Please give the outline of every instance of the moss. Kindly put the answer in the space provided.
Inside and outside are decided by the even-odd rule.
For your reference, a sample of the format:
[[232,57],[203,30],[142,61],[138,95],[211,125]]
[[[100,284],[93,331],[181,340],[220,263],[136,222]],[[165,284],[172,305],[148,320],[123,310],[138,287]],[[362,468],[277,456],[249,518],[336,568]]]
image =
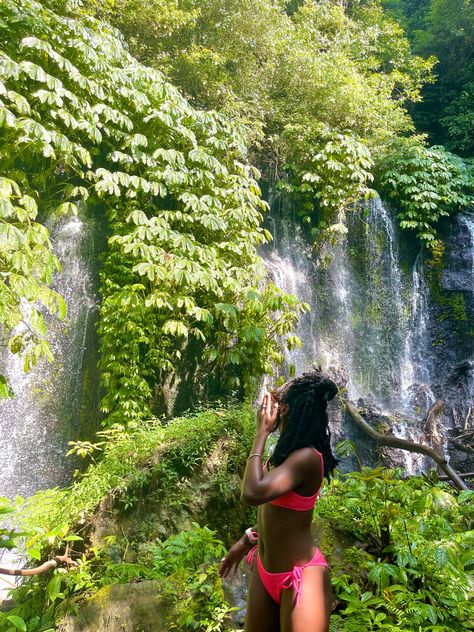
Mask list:
[[[151,521],[150,528],[158,526],[172,528],[178,514],[192,521],[193,513],[187,509],[192,506],[193,490],[207,468],[207,477],[210,472],[209,455],[220,449],[219,458],[215,457],[211,477],[206,483],[206,498],[209,503],[209,514],[218,521],[214,527],[225,540],[234,535],[245,518],[242,510],[240,519],[228,525],[224,514],[213,510],[211,499],[216,496],[227,486],[229,499],[228,504],[237,504],[239,493],[234,479],[243,469],[254,429],[254,414],[249,405],[235,406],[226,409],[206,410],[197,414],[175,419],[165,427],[156,420],[143,425],[120,441],[110,443],[104,457],[96,464],[92,464],[80,479],[69,488],[39,493],[29,499],[23,517],[25,529],[30,525],[40,526],[47,531],[57,524],[69,524],[71,528],[85,517],[101,522],[99,514],[103,505],[107,532],[112,528],[109,517],[112,511],[138,528],[141,518],[153,509],[156,521]],[[102,502],[110,496],[111,504]]]
[[[440,325],[448,321],[453,334],[461,344],[473,335],[472,329],[468,327],[469,319],[466,308],[464,292],[458,291],[449,291],[443,290],[442,283],[442,278],[444,267],[444,245],[440,243],[433,249],[431,258],[427,261],[427,276],[431,297],[437,307],[436,322]],[[445,329],[443,329],[432,343],[433,347],[441,346],[446,343],[445,334]]]
[[101,607],[105,607],[110,600],[112,590],[110,584],[101,588],[96,592],[95,592],[93,597],[94,601],[97,605]]
[[391,432],[391,428],[389,424],[380,419],[378,419],[375,424],[375,430],[378,432],[382,434],[388,434]]
[[464,296],[461,292],[457,292],[447,299],[447,301],[451,309],[453,317],[458,321],[467,321],[467,317]]

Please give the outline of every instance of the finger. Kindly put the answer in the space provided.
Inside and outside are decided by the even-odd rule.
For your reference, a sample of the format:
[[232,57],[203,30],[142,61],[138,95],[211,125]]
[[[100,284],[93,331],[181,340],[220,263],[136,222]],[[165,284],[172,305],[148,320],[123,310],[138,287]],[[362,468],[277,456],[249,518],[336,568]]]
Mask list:
[[231,561],[226,569],[226,572],[225,577],[227,577],[232,574],[235,575],[236,570],[238,566],[238,562],[234,560],[235,561]]
[[273,405],[272,410],[272,416],[276,421],[277,415],[278,417],[279,404],[275,402]]

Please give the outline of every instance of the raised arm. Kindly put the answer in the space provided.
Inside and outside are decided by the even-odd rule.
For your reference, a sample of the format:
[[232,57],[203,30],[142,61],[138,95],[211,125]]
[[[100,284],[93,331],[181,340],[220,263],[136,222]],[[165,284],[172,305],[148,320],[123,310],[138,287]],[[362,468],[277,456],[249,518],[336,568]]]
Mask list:
[[314,451],[307,449],[297,450],[288,457],[283,464],[266,473],[263,468],[263,454],[268,436],[275,429],[278,418],[278,403],[274,401],[268,392],[264,397],[257,418],[257,430],[250,454],[248,458],[242,484],[241,498],[244,503],[254,505],[264,504],[301,485],[311,474],[311,468],[314,468]]

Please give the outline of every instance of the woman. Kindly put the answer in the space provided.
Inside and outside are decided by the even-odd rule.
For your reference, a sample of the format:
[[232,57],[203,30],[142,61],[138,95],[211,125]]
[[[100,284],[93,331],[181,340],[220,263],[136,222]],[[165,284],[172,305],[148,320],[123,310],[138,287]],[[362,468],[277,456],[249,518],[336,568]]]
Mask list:
[[[275,391],[265,394],[257,419],[257,430],[244,475],[242,489],[242,501],[259,506],[258,525],[255,529],[248,529],[239,541],[234,544],[222,562],[220,573],[223,578],[238,566],[245,554],[252,565],[247,604],[245,632],[324,632],[328,630],[331,605],[331,589],[328,565],[322,553],[312,544],[311,527],[313,509],[324,474],[328,478],[337,463],[331,451],[327,412],[327,402],[337,394],[337,385],[317,370],[295,379]],[[262,459],[267,438],[279,426],[280,437],[270,461],[271,469],[265,470]]]

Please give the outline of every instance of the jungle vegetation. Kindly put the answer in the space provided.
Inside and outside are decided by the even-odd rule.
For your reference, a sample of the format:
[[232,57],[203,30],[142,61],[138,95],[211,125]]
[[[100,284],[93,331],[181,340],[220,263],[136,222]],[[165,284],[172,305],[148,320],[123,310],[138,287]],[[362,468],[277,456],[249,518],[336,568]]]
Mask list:
[[[90,467],[67,490],[53,490],[48,511],[45,494],[30,501],[23,529],[31,559],[39,559],[70,543],[82,551],[80,571],[27,582],[16,592],[14,610],[0,614],[1,631],[51,632],[66,609],[74,611],[79,600],[105,586],[135,579],[168,579],[178,630],[224,630],[229,613],[213,564],[232,534],[216,521],[217,533],[196,523],[185,533],[138,530],[131,550],[122,538],[94,547],[81,530],[102,497],[111,493],[123,515],[135,511],[152,488],[154,501],[180,508],[187,494],[169,498],[169,491],[186,485],[217,441],[226,435],[228,458],[209,483],[225,495],[239,525],[235,485],[252,422],[249,410],[233,407],[173,421],[166,427],[154,417],[162,383],[192,358],[204,389],[197,396],[212,396],[219,389],[242,398],[253,395],[262,377],[282,361],[282,347],[301,344],[291,332],[305,304],[277,288],[267,276],[257,250],[272,237],[261,225],[267,207],[258,181],[285,189],[299,200],[302,221],[313,231],[316,249],[321,230],[334,239],[346,231],[345,215],[358,211],[357,201],[378,191],[391,201],[401,227],[435,250],[439,248],[438,221],[470,206],[474,198],[472,155],[473,121],[472,3],[468,0],[253,0],[1,0],[0,9],[0,323],[3,344],[24,359],[25,371],[51,355],[43,310],[64,319],[65,301],[49,286],[58,264],[45,223],[68,213],[95,212],[107,227],[108,242],[101,271],[100,335],[104,425],[108,428],[95,443],[79,442],[71,449],[90,460]],[[332,630],[396,630],[400,621],[412,631],[469,630],[468,573],[472,568],[472,493],[457,494],[432,480],[400,481],[397,473],[378,470],[336,479],[319,508],[322,516],[343,528],[357,538],[372,538],[370,550],[354,546],[347,555],[363,573],[338,576],[334,583],[339,603]],[[1,529],[1,546],[13,547],[19,534]],[[0,375],[0,396],[11,397],[16,387]],[[2,499],[0,513],[11,512],[11,503]],[[152,457],[158,448],[165,453],[157,466]]]
[[[44,3],[7,1],[2,4],[0,31],[1,63],[2,253],[1,320],[7,333],[23,322],[23,330],[8,341],[12,352],[24,354],[26,370],[49,352],[43,316],[33,305],[38,301],[61,318],[65,313],[64,303],[48,286],[57,264],[44,225],[47,216],[75,212],[79,203],[93,207],[109,223],[110,241],[103,273],[101,334],[103,342],[104,411],[122,421],[147,417],[154,386],[180,358],[183,344],[192,339],[196,355],[204,357],[203,375],[217,374],[225,365],[231,389],[250,389],[280,356],[276,336],[289,332],[302,305],[283,295],[270,283],[260,286],[263,272],[255,249],[270,237],[259,227],[265,207],[256,179],[259,169],[267,180],[298,195],[301,218],[319,236],[321,225],[330,237],[346,231],[344,215],[375,188],[395,203],[400,223],[431,247],[437,245],[437,220],[472,203],[472,164],[441,146],[429,147],[421,119],[423,90],[445,92],[443,67],[454,68],[452,36],[466,61],[462,69],[469,73],[470,3],[462,3],[463,29],[447,29],[445,48],[436,34],[443,19],[442,1],[416,13],[411,3],[354,2],[208,1],[48,0]],[[450,101],[451,122],[466,120],[464,91]],[[109,344],[127,313],[127,345],[122,351]],[[450,134],[446,146],[467,153],[455,139],[469,135],[467,128]],[[1,377],[0,392],[7,397],[12,387]],[[136,367],[128,367],[129,357],[139,357]]]

